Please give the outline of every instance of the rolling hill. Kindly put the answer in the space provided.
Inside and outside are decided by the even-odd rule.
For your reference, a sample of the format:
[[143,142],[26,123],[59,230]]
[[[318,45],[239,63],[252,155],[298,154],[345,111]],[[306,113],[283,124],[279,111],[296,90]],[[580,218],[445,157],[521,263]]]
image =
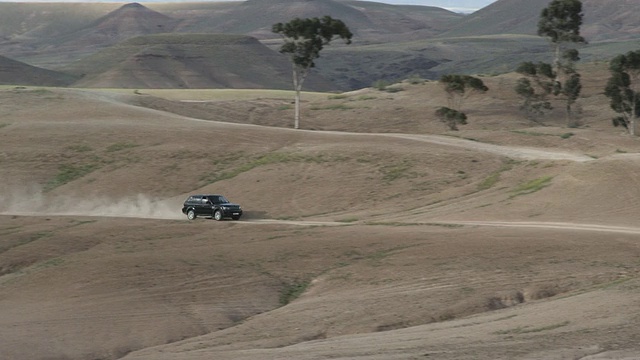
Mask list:
[[[584,126],[567,129],[561,108],[544,119],[544,127],[525,119],[511,90],[517,78],[510,74],[482,78],[491,90],[467,101],[469,121],[459,132],[451,132],[431,113],[447,99],[436,81],[396,83],[394,92],[369,88],[341,94],[305,93],[302,130],[292,130],[291,91],[205,90],[156,90],[4,88],[0,90],[0,288],[0,359],[146,360],[281,359],[357,358],[367,360],[426,358],[492,360],[499,358],[548,359],[632,359],[640,353],[638,334],[640,229],[637,224],[640,143],[610,124],[611,113],[601,92],[607,73],[602,63],[585,68],[585,90],[579,102]],[[243,206],[247,216],[239,221],[185,220],[179,207],[188,194],[221,192]]]
[[62,87],[70,85],[76,81],[77,77],[66,73],[49,70],[32,66],[24,63],[0,56],[0,84],[7,85],[30,85],[45,86]]

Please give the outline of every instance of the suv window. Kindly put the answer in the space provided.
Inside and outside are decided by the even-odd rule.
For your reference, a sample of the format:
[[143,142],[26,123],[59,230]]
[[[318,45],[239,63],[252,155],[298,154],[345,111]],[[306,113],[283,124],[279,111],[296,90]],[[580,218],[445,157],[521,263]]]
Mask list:
[[196,203],[200,201],[199,197],[195,196],[191,196],[187,201],[187,202],[192,203]]
[[218,204],[229,203],[229,201],[223,196],[208,196],[209,200],[214,204]]

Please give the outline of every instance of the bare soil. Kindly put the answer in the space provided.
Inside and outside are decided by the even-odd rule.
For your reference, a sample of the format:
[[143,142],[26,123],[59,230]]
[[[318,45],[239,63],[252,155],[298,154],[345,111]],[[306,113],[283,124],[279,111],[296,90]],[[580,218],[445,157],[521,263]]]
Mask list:
[[[523,118],[509,89],[515,77],[508,75],[484,79],[492,90],[487,95],[467,99],[469,124],[452,133],[433,117],[434,109],[446,102],[436,83],[400,84],[397,93],[368,89],[346,94],[309,95],[304,101],[303,130],[290,130],[292,110],[286,97],[184,102],[168,95],[65,89],[4,89],[0,95],[0,359],[356,359],[640,359],[640,228],[636,222],[640,207],[640,142],[610,125],[611,113],[598,88],[603,74],[594,70],[580,102],[581,126],[568,128],[562,111],[550,114],[539,124]],[[246,216],[239,221],[186,220],[179,208],[188,193],[221,193],[243,206]]]

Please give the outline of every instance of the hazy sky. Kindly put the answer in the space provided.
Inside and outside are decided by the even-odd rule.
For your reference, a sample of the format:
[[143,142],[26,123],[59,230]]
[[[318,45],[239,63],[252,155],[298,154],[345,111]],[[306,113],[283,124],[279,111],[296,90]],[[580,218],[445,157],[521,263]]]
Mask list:
[[[368,0],[373,1],[382,2],[392,4],[421,5],[442,7],[453,11],[466,12],[471,12],[486,6],[496,1],[497,0]],[[88,3],[95,2],[121,2],[125,3],[132,2],[138,2],[142,3],[147,2],[176,2],[195,1],[193,0],[113,0],[0,0],[0,2],[84,2]],[[235,1],[233,0],[195,0],[198,1]],[[238,2],[243,0],[234,0]]]

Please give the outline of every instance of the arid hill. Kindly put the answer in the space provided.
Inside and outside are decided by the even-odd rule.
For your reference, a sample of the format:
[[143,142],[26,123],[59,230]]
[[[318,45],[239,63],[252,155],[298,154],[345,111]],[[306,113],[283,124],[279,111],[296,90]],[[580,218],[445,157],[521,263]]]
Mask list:
[[24,63],[0,56],[0,84],[6,85],[37,84],[41,86],[55,86],[62,87],[67,86],[75,82],[77,78],[67,73],[58,72],[32,66]]
[[[638,141],[610,124],[612,114],[600,92],[607,75],[603,65],[585,69],[585,91],[579,102],[582,126],[568,129],[561,106],[536,125],[520,114],[512,89],[516,75],[483,77],[491,91],[466,101],[470,123],[457,132],[449,131],[432,113],[447,100],[437,82],[403,82],[384,91],[368,88],[342,94],[304,93],[302,130],[292,130],[291,92],[234,90],[108,90],[6,87],[0,93],[0,268],[0,358],[41,360],[50,359],[294,359],[355,358],[370,360],[420,358],[457,359],[634,359],[640,354],[638,329],[640,233],[636,218],[640,188],[632,184],[640,174]],[[247,215],[239,221],[188,220],[179,212],[182,201],[191,193],[221,193],[242,205]]]

